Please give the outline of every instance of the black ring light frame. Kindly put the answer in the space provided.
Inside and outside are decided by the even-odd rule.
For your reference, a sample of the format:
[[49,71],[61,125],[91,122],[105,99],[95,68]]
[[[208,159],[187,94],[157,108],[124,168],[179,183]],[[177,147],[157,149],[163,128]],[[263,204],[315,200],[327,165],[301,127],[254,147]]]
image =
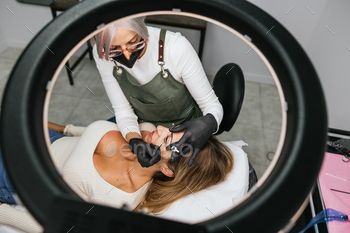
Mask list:
[[[288,221],[297,211],[308,195],[315,181],[321,165],[325,149],[327,130],[327,115],[323,92],[316,73],[309,59],[299,44],[285,28],[265,12],[246,1],[192,0],[124,0],[120,1],[92,0],[77,4],[44,28],[33,40],[25,50],[14,67],[7,85],[3,99],[1,117],[1,142],[4,161],[12,182],[21,200],[32,214],[44,227],[46,232],[125,232],[228,232],[230,228],[233,232],[276,232],[285,226]],[[172,221],[84,202],[68,186],[59,175],[51,161],[47,145],[48,141],[46,121],[48,116],[42,113],[48,101],[47,91],[51,78],[59,72],[74,47],[85,42],[101,24],[107,24],[124,17],[135,17],[150,14],[161,14],[158,12],[190,16],[209,20],[235,33],[251,45],[264,61],[274,76],[280,93],[283,121],[280,143],[276,153],[278,157],[269,168],[269,175],[265,175],[248,197],[233,209],[210,220],[192,225]]]

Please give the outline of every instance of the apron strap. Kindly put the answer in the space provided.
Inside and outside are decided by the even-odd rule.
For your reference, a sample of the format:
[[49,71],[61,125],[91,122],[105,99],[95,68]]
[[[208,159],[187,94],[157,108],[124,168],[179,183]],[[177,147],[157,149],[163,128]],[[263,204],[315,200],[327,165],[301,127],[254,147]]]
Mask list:
[[159,43],[159,50],[158,63],[161,62],[165,63],[164,62],[164,47],[165,37],[166,31],[165,29],[161,29]]
[[163,65],[164,67],[165,62],[164,61],[164,47],[165,41],[166,29],[161,29],[160,33],[159,46],[158,64],[161,66],[162,72],[162,76],[163,78],[167,78],[169,76],[168,72],[165,71]]

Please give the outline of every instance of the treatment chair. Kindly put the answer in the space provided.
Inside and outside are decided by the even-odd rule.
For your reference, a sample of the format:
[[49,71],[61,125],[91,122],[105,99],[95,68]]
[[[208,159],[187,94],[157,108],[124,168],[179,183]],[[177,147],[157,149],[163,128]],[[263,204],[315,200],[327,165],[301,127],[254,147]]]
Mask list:
[[213,85],[213,89],[223,107],[224,115],[218,131],[216,135],[220,134],[224,131],[230,131],[237,119],[240,112],[244,97],[245,89],[245,84],[244,77],[243,73],[241,69],[237,64],[233,63],[228,63],[221,68],[217,73],[214,78]]
[[[230,131],[237,119],[241,109],[244,97],[245,89],[245,84],[244,77],[243,73],[241,69],[237,64],[233,63],[229,63],[220,68],[220,69],[214,77],[213,86],[214,91],[223,107],[224,115],[218,131],[216,135],[220,134],[224,131]],[[255,171],[253,167],[249,161],[249,190],[257,181],[257,176]]]

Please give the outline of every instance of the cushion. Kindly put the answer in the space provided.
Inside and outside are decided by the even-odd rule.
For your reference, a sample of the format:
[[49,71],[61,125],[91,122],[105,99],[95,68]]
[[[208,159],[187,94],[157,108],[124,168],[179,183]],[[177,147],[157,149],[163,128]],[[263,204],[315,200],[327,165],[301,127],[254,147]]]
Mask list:
[[230,142],[222,142],[231,149],[234,159],[234,166],[232,171],[228,175],[226,180],[214,186],[182,198],[173,203],[166,211],[159,215],[150,215],[173,220],[193,224],[207,220],[218,216],[230,210],[242,200],[247,193],[249,181],[249,168],[247,154],[242,150],[241,146],[246,145],[243,141],[234,141]]

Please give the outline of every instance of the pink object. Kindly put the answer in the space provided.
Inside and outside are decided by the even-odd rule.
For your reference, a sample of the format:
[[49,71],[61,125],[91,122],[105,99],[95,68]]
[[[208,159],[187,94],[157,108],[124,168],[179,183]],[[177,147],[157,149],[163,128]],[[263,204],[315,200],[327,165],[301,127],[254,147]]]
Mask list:
[[[334,154],[330,153],[325,153],[325,155],[321,169],[318,177],[321,191],[324,200],[325,208],[331,208],[348,215],[350,218],[350,202],[347,200],[350,200],[350,163],[344,163],[342,159],[343,155]],[[350,233],[350,222],[344,222],[334,221],[332,222],[328,222],[329,232],[332,233]],[[336,190],[340,191],[332,191],[331,189]]]

